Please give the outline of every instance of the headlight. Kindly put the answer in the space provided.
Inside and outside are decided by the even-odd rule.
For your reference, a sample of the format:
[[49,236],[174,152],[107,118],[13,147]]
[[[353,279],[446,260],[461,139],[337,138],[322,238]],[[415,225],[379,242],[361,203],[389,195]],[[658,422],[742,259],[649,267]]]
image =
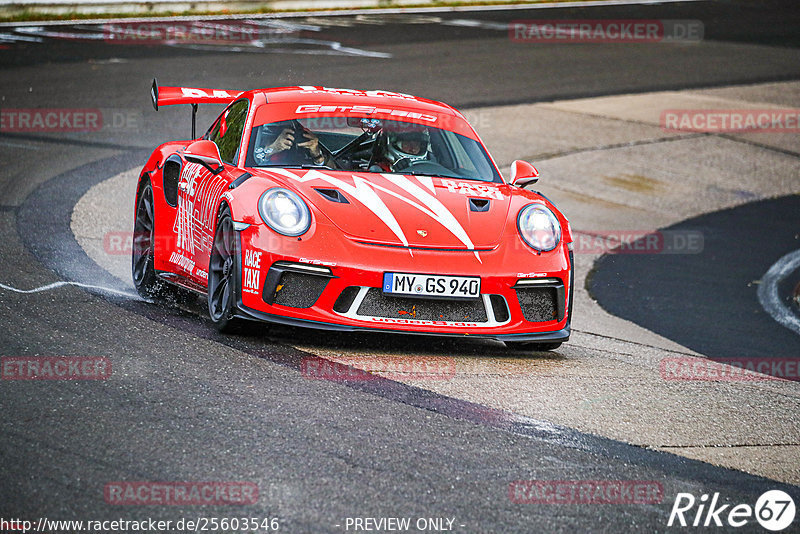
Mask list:
[[259,200],[258,209],[261,217],[265,223],[278,233],[288,236],[299,236],[306,232],[310,226],[311,218],[309,210],[305,202],[296,194],[289,190],[281,188],[272,188],[265,192]]
[[518,230],[523,241],[535,250],[544,252],[552,250],[558,245],[561,235],[561,226],[555,214],[549,209],[543,205],[539,204],[530,204],[522,209],[519,213],[517,221]]

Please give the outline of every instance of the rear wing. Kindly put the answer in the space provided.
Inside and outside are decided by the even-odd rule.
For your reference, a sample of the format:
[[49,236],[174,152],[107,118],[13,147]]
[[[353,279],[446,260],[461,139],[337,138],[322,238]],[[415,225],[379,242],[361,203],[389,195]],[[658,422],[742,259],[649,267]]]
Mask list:
[[196,137],[195,133],[196,115],[198,105],[202,103],[223,104],[228,104],[232,102],[245,91],[211,89],[178,87],[159,87],[156,79],[154,77],[151,92],[151,101],[154,108],[157,112],[159,106],[178,105],[188,104],[192,106],[192,140]]
[[179,87],[159,87],[156,79],[154,77],[151,92],[151,99],[154,109],[157,111],[159,106],[188,104],[197,105],[195,104],[206,103],[227,104],[235,100],[244,91],[210,89]]

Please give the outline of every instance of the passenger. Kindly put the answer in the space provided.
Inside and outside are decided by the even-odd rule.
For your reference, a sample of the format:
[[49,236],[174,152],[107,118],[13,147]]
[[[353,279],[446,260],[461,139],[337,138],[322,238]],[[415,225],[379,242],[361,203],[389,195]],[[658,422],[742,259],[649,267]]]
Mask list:
[[375,172],[389,172],[407,168],[416,162],[428,159],[428,154],[430,135],[426,128],[421,128],[405,131],[389,131],[385,133],[385,145],[381,155],[370,169]]

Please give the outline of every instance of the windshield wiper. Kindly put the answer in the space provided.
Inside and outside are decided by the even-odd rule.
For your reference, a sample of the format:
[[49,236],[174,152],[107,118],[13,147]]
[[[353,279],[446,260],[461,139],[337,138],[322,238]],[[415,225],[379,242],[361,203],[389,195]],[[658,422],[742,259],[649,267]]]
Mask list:
[[337,170],[332,167],[326,165],[306,164],[276,164],[272,165],[268,165],[256,166],[256,168],[266,168],[266,169],[275,167],[280,168],[305,169],[316,169]]

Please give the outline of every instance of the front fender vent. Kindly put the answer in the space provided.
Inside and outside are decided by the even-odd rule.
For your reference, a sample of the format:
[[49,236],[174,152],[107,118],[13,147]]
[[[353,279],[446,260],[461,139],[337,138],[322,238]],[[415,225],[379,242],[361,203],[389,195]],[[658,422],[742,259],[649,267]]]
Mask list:
[[170,159],[165,164],[162,173],[162,180],[165,199],[170,206],[175,207],[177,206],[178,193],[178,185],[181,169],[180,161],[175,159]]
[[248,173],[243,173],[230,183],[228,188],[230,189],[234,189],[239,186],[247,180],[252,177],[252,174]]

